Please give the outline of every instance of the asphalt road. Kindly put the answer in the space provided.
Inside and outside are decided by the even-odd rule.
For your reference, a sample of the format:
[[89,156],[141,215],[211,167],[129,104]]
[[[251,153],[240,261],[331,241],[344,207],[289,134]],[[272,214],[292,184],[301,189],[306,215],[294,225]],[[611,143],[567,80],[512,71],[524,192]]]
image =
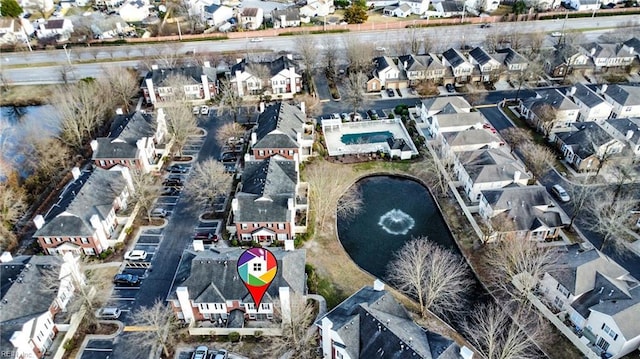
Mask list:
[[[94,47],[75,47],[63,50],[5,53],[1,54],[0,62],[4,68],[4,76],[14,84],[61,83],[60,68],[70,62],[73,66],[75,79],[86,77],[101,77],[103,63],[78,64],[78,61],[103,61],[111,66],[137,66],[139,61],[124,61],[112,62],[113,60],[135,57],[154,57],[161,53],[183,54],[193,51],[197,53],[206,52],[222,52],[271,51],[275,52],[295,50],[290,36],[284,37],[267,37],[261,42],[250,42],[251,35],[247,32],[247,38],[230,40],[148,44]],[[562,30],[565,20],[552,20],[511,23],[495,23],[491,29],[481,29],[476,25],[446,26],[416,29],[418,38],[427,36],[438,40],[438,44],[443,47],[459,46],[462,42],[472,46],[481,45],[488,34],[494,32],[507,32],[517,30],[523,32],[540,31],[549,32]],[[348,34],[318,34],[313,37],[317,42],[317,48],[322,49],[324,43],[329,42],[336,44],[339,50],[344,47],[342,39],[346,36],[355,37],[360,41],[391,49],[397,38],[401,38],[409,30],[405,29],[386,30],[377,28],[371,31],[352,32]],[[614,16],[593,19],[588,18],[566,19],[565,29],[587,29],[592,30],[584,34],[588,40],[594,40],[603,33],[630,19],[630,16]],[[545,44],[550,47],[555,40],[549,36]],[[10,66],[28,66],[23,68],[14,68]]]

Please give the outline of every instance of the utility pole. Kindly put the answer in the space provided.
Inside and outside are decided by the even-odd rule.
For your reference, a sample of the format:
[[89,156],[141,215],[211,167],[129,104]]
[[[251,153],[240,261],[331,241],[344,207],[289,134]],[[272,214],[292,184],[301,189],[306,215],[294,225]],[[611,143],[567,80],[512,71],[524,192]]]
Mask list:
[[63,48],[65,52],[65,56],[66,54],[67,60],[69,65],[72,65],[70,57],[70,50],[67,49],[67,44],[65,44],[64,43]]
[[180,22],[181,21],[177,20],[178,31],[179,35],[179,40],[182,41],[182,36],[181,31]]

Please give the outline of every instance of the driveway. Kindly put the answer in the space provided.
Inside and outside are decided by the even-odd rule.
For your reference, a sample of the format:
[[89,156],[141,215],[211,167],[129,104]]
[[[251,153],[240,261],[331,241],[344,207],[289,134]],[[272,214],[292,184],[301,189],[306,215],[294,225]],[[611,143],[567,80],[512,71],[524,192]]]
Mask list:
[[323,102],[331,101],[332,99],[329,89],[328,85],[328,81],[323,71],[316,71],[313,77],[314,82],[316,87],[316,92],[320,101]]

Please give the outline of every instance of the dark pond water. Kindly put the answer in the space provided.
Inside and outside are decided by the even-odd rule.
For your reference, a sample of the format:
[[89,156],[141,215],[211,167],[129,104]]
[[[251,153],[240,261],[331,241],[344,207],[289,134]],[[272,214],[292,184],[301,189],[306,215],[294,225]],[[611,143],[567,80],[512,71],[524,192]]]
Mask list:
[[[27,145],[27,139],[31,136],[53,136],[59,133],[59,118],[54,110],[52,106],[44,106],[12,107],[0,107],[0,181],[4,178],[3,171],[10,167],[14,167],[20,169],[24,159],[21,154],[21,146]],[[23,176],[28,174],[21,171]]]
[[458,253],[460,253],[433,199],[427,189],[416,181],[399,177],[383,176],[372,176],[361,180],[356,184],[363,198],[364,208],[357,216],[349,219],[339,219],[338,224],[338,235],[343,246],[355,263],[375,276],[381,278],[385,277],[387,263],[392,259],[394,252],[401,248],[404,243],[415,237],[426,236],[431,240]]

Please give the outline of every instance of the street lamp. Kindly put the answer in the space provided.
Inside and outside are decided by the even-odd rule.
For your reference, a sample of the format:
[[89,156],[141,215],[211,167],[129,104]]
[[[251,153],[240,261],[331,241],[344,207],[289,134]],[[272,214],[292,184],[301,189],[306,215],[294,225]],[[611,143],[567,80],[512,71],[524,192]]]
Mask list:
[[65,54],[67,58],[68,64],[71,65],[70,52],[70,50],[67,50],[67,44],[65,44],[64,43],[63,48],[65,52]]

